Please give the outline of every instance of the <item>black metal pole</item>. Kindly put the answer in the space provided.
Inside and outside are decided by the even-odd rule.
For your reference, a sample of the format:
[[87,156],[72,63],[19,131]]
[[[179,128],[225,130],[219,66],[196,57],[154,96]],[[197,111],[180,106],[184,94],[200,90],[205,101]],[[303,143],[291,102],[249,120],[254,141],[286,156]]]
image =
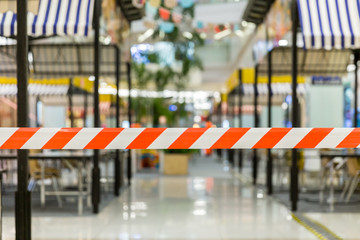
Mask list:
[[[258,90],[257,86],[258,82],[258,65],[256,64],[255,68],[254,87],[254,126],[255,128],[259,127],[259,123],[258,106]],[[253,174],[253,185],[255,185],[257,184],[258,166],[258,160],[257,151],[255,148],[253,151]]]
[[[28,94],[27,90],[28,82],[28,47],[27,24],[27,0],[17,0],[17,75],[17,86],[18,90],[17,97],[17,123],[18,127],[28,127],[29,122],[28,117]],[[17,178],[18,184],[17,191],[15,194],[15,218],[16,240],[31,240],[31,193],[27,190],[28,182],[28,150],[18,150],[17,153],[18,157],[17,166]]]
[[[120,128],[120,101],[119,97],[120,83],[120,50],[118,46],[115,46],[115,50],[116,70],[115,76],[116,80],[116,122],[116,128]],[[115,153],[115,157],[114,162],[115,170],[114,174],[115,178],[114,191],[115,196],[119,196],[120,183],[120,179],[122,174],[120,171],[121,167],[120,156],[120,151],[116,149]]]
[[[269,48],[268,57],[268,127],[271,128],[272,126],[272,90],[271,86],[272,74],[272,52]],[[266,177],[267,193],[268,195],[272,195],[273,191],[273,184],[272,180],[273,170],[273,164],[272,153],[271,149],[268,149],[268,153],[267,151],[268,156],[266,168]],[[269,38],[268,30],[268,28],[266,31],[267,39],[268,44],[270,40]]]
[[[242,110],[243,100],[242,83],[242,69],[239,69],[238,72],[239,81],[238,92],[239,100],[238,104],[239,110],[239,126],[241,129],[242,125]],[[239,158],[239,171],[242,171],[243,165],[243,150],[241,149],[238,150]]]
[[41,123],[39,117],[39,110],[38,105],[40,101],[40,97],[38,96],[36,96],[35,114],[36,124],[35,122],[36,127],[40,127]]
[[[100,127],[99,101],[99,89],[100,67],[100,44],[99,40],[100,34],[100,24],[101,4],[101,0],[95,0],[94,11],[94,28],[95,32],[94,47],[94,74],[95,78],[94,85],[94,94],[93,92],[94,100],[94,127]],[[99,154],[99,150],[94,150],[93,164],[92,177],[92,195],[93,213],[99,213],[100,193],[100,181]]]
[[[298,73],[297,64],[298,61],[297,56],[297,36],[298,18],[297,1],[293,0],[292,3],[292,127],[299,127],[298,116],[298,109],[297,86],[297,77]],[[297,149],[292,149],[292,155],[291,174],[290,185],[290,189],[291,211],[297,211],[298,191],[299,188],[298,183],[298,162]]]
[[[131,91],[132,87],[131,76],[131,63],[129,62],[127,62],[127,73],[128,89],[129,93],[128,98],[128,117],[129,125],[131,128],[132,120],[132,108]],[[131,154],[131,150],[128,150],[127,161],[127,175],[128,183],[129,187],[131,185],[132,173],[132,169]]]
[[71,77],[69,80],[68,100],[69,104],[69,110],[70,126],[72,128],[74,128],[74,121],[73,104],[73,80]]
[[355,50],[354,52],[354,56],[355,72],[355,78],[354,95],[355,95],[354,100],[354,121],[353,126],[356,127],[357,127],[358,119],[358,66],[359,56],[359,52]]

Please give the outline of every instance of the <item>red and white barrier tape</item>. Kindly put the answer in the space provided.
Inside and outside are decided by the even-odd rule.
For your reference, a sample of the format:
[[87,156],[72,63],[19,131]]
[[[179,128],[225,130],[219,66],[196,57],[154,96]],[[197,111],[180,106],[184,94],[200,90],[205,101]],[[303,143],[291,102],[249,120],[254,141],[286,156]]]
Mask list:
[[357,148],[360,144],[360,128],[125,128],[17,128],[0,128],[0,149],[247,149],[270,148],[292,149],[293,148]]

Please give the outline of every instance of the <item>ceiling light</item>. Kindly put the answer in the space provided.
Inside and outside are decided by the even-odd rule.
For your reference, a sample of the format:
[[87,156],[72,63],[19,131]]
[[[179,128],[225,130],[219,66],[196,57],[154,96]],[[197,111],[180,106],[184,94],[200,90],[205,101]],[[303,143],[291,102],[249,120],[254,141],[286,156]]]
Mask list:
[[284,39],[278,41],[279,46],[288,46],[288,41]]
[[349,64],[347,67],[347,71],[350,72],[351,72],[355,71],[356,67],[356,65],[354,64]]
[[214,39],[217,40],[219,40],[229,35],[230,33],[231,35],[231,31],[230,29],[226,29],[226,30],[220,32],[214,35]]
[[193,35],[189,32],[183,32],[183,36],[186,38],[191,39],[193,38]]
[[243,37],[244,36],[244,32],[242,30],[239,30],[235,31],[235,34],[239,37]]
[[148,29],[148,30],[143,33],[143,34],[138,37],[138,42],[141,42],[139,43],[143,42],[151,36],[153,35],[154,31],[153,29]]
[[111,36],[107,36],[103,39],[103,43],[106,45],[109,45],[110,44],[112,40]]

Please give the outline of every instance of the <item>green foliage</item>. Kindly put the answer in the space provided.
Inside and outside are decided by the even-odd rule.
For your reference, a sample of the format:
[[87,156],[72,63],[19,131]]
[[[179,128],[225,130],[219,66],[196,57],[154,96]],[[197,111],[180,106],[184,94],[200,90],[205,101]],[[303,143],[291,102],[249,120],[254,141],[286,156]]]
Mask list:
[[147,99],[141,97],[137,97],[139,98],[135,98],[131,101],[133,101],[133,105],[136,109],[135,113],[136,121],[136,122],[140,122],[141,117],[146,116],[147,114],[147,107],[149,103]]
[[174,116],[173,118],[174,113],[170,111],[169,112],[168,105],[169,107],[169,102],[161,98],[157,98],[153,99],[153,123],[154,127],[158,127],[159,125],[159,117],[161,116],[165,116],[168,122],[167,123],[168,126],[171,126],[173,123]]
[[188,15],[192,18],[194,18],[194,12],[195,4],[193,5],[192,6],[188,8],[184,8],[182,12],[183,16]]
[[196,149],[165,149],[164,152],[168,154],[190,154],[199,153],[200,150]]
[[166,66],[156,71],[154,78],[156,87],[158,91],[160,91],[164,90],[166,86],[176,75],[176,74],[170,66]]
[[[182,31],[180,29],[179,25],[173,22],[172,17],[167,21],[174,23],[175,25],[173,32],[169,33],[161,32],[159,27],[155,28],[152,37],[155,40],[173,42],[175,49],[175,59],[181,64],[181,68],[180,72],[174,71],[171,66],[165,66],[155,72],[151,72],[145,68],[145,64],[140,64],[140,66],[134,66],[134,70],[138,83],[139,87],[144,89],[147,85],[149,81],[153,80],[156,86],[157,90],[163,90],[167,85],[171,83],[175,85],[176,89],[180,90],[185,88],[191,69],[196,68],[203,70],[203,66],[200,58],[195,53],[195,48],[204,45],[204,41],[198,32],[194,31],[193,30],[191,39],[185,38]],[[189,28],[192,28],[190,19],[194,18],[194,12],[195,4],[190,7],[182,9],[183,23],[187,24]],[[152,53],[147,56],[150,63],[156,63],[161,65],[159,57],[156,53]],[[158,11],[153,20],[158,20],[161,18]],[[171,10],[166,7],[164,1],[161,1],[161,7]],[[193,52],[190,55],[189,52]]]
[[133,62],[132,65],[133,72],[135,75],[137,81],[136,82],[136,87],[140,89],[145,89],[152,78],[152,74],[147,70],[145,64],[138,64]]
[[151,53],[147,55],[147,57],[150,63],[158,63],[159,61],[159,57],[157,53]]

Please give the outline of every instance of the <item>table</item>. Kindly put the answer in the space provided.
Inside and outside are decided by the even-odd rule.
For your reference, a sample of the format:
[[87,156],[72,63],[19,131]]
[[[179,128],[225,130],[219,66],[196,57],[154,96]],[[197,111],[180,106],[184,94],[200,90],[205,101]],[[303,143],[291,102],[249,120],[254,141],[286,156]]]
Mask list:
[[[360,153],[344,153],[342,149],[341,151],[321,152],[320,157],[321,159],[325,158],[329,158],[330,160],[329,164],[328,165],[330,172],[330,198],[329,196],[330,211],[334,210],[335,199],[334,194],[334,187],[333,183],[335,171],[340,169],[346,162],[347,160],[343,158],[359,158],[360,158]],[[321,183],[320,200],[320,202],[323,202],[324,196],[324,190],[325,184]],[[344,159],[342,161],[338,162],[338,165],[335,169],[334,163],[335,165],[334,159],[338,157],[338,158],[342,158]]]
[[[83,212],[83,197],[87,195],[87,204],[91,206],[91,183],[90,179],[88,182],[87,191],[84,195],[82,180],[83,176],[82,171],[84,161],[87,166],[87,176],[89,180],[91,177],[90,165],[86,163],[88,163],[92,160],[93,156],[93,152],[69,152],[57,151],[55,152],[29,154],[29,159],[41,160],[41,178],[45,180],[45,167],[44,160],[62,160],[66,161],[66,164],[71,167],[68,161],[71,160],[77,160],[78,176],[79,182],[78,191],[74,192],[75,191],[65,191],[49,192],[45,193],[45,188],[44,181],[42,181],[40,186],[41,190],[41,203],[43,207],[45,203],[45,195],[53,195],[57,194],[62,195],[78,195],[78,212],[81,216]],[[13,160],[17,159],[17,155],[11,154],[4,154],[0,156],[0,160],[9,159]]]

